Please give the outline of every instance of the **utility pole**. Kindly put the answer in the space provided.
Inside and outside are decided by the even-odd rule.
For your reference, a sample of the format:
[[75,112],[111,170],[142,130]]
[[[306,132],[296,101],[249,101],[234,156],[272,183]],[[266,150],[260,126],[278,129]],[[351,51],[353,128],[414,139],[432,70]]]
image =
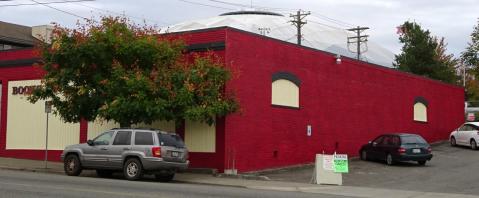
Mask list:
[[[368,40],[369,35],[361,35],[361,33],[365,30],[369,29],[369,27],[362,27],[358,26],[355,28],[346,29],[349,31],[352,31],[356,33],[356,36],[350,37],[348,37],[348,46],[352,43],[356,43],[357,45],[356,54],[357,52],[357,59],[360,60],[360,56],[362,52],[361,49],[361,43],[366,43]],[[367,49],[364,51],[363,52],[367,51]],[[348,48],[349,50],[349,47]]]
[[297,44],[300,45],[301,45],[302,35],[301,30],[302,26],[303,26],[308,22],[304,21],[303,21],[305,17],[311,14],[310,12],[305,12],[299,9],[295,15],[291,14],[290,13],[290,17],[294,19],[289,22],[292,22],[293,24],[297,29]]

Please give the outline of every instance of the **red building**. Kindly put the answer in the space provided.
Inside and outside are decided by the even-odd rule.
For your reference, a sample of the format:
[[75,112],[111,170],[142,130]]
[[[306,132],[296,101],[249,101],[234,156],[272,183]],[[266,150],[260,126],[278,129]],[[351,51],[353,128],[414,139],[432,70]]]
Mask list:
[[[176,132],[183,136],[187,145],[192,151],[190,155],[191,166],[201,168],[215,168],[221,171],[234,168],[241,172],[288,166],[313,162],[316,153],[346,153],[352,156],[357,156],[360,146],[380,134],[387,132],[407,132],[420,134],[430,142],[434,142],[447,139],[449,133],[464,121],[464,92],[463,88],[388,68],[344,57],[339,63],[335,54],[293,44],[283,41],[229,27],[219,27],[174,34],[187,41],[189,51],[201,51],[210,50],[222,58],[224,62],[235,74],[233,79],[226,85],[226,89],[233,90],[241,106],[240,112],[218,119],[212,133],[206,132],[187,132],[195,125],[191,124]],[[17,126],[15,114],[22,114],[22,103],[17,103],[12,94],[13,86],[27,86],[20,81],[40,79],[42,72],[32,66],[34,58],[30,50],[0,51],[1,112],[0,129],[0,156],[37,159],[43,159],[41,145],[34,147],[24,148],[26,144],[11,134],[19,133],[28,134],[36,131],[22,132],[6,125]],[[58,145],[50,153],[50,159],[58,160],[61,146],[69,142],[83,142],[90,137],[91,123],[83,122],[69,130],[77,131],[67,135],[73,136],[67,141],[58,141]],[[31,120],[27,118],[21,122],[26,125],[44,120]],[[209,134],[207,140],[202,140],[201,133]],[[203,141],[205,145],[195,145],[194,140]]]

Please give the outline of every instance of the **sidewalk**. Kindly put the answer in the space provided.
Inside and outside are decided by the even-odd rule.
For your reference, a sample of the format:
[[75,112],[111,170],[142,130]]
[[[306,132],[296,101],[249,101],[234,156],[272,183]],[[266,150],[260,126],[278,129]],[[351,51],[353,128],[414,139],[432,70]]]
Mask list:
[[[216,185],[238,187],[253,189],[283,191],[292,191],[308,193],[312,193],[336,195],[354,197],[369,197],[380,198],[384,197],[395,198],[449,198],[479,198],[479,196],[443,193],[421,192],[415,191],[397,190],[374,188],[342,186],[319,185],[280,181],[265,181],[245,179],[224,178],[218,177],[208,174],[186,173],[178,173],[174,180],[178,182],[197,184]],[[0,158],[0,169],[40,172],[56,174],[64,174],[63,169],[63,164],[59,162],[48,162],[48,168],[45,169],[44,161],[29,160],[8,158]],[[93,176],[94,172],[91,171],[81,174],[85,176]]]

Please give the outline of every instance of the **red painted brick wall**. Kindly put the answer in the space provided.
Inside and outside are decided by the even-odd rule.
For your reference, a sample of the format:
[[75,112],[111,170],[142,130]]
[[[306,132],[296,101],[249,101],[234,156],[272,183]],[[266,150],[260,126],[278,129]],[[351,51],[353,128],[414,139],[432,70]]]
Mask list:
[[[235,90],[241,104],[242,112],[226,117],[226,160],[234,154],[236,168],[240,171],[247,171],[312,162],[316,153],[333,153],[337,144],[337,152],[356,156],[361,145],[385,132],[410,132],[420,134],[430,142],[447,139],[449,133],[463,122],[464,100],[464,90],[458,87],[413,75],[345,58],[342,59],[342,64],[335,64],[335,55],[294,45],[228,28],[226,47],[226,63],[234,70],[239,72],[238,77],[229,83],[227,88]],[[272,74],[279,71],[285,71],[294,74],[301,80],[300,93],[300,110],[271,107],[271,92]],[[418,95],[428,100],[428,123],[413,122],[413,110],[414,100]],[[312,137],[306,136],[308,124],[312,125]]]
[[[234,157],[235,167],[241,171],[256,170],[312,162],[316,153],[333,153],[337,142],[337,152],[356,155],[360,146],[380,134],[386,132],[415,132],[421,134],[430,142],[446,139],[449,133],[464,121],[463,115],[464,105],[464,92],[462,88],[449,85],[428,79],[344,58],[342,64],[336,65],[334,56],[325,52],[309,49],[229,28],[208,30],[181,34],[188,44],[226,41],[226,51],[215,51],[233,71],[235,78],[227,84],[226,89],[234,90],[241,105],[241,111],[224,119],[219,119],[217,127],[216,153],[191,153],[190,159],[193,167],[207,167],[220,169],[232,167]],[[300,110],[271,107],[271,80],[272,74],[279,71],[285,71],[294,74],[301,80],[300,93]],[[8,80],[19,80],[38,79],[42,72],[32,67],[8,67],[0,68],[0,79],[3,83],[2,109],[6,109],[7,84]],[[0,155],[24,158],[43,159],[41,151],[20,150],[4,151],[6,127],[3,123],[0,129]],[[413,102],[418,95],[428,100],[428,123],[413,122]],[[26,58],[31,56],[17,52],[17,54],[0,55],[0,60],[11,60],[17,57]],[[312,137],[306,137],[306,128],[308,124],[312,125]],[[58,158],[60,151],[52,151],[51,159]],[[2,122],[6,121],[6,111],[2,111]],[[82,135],[86,130],[86,125],[82,125]]]
[[[215,153],[191,152],[189,153],[190,167],[193,168],[211,168],[218,169],[218,171],[223,172],[225,160],[225,131],[224,118],[217,118],[216,129],[216,149]],[[167,35],[171,38],[183,40],[187,45],[198,44],[202,44],[225,41],[226,35],[226,29],[220,28],[221,29],[216,28],[206,31],[198,31],[179,33],[171,34]],[[213,53],[220,61],[225,60],[225,50],[218,50],[216,51],[200,52],[196,52],[193,54],[204,55],[209,53]],[[177,129],[177,133],[184,137],[184,126]]]
[[24,58],[28,59],[33,57],[34,51],[30,48],[26,49],[20,49],[1,51],[0,54],[0,61],[7,60],[11,60],[24,59]]

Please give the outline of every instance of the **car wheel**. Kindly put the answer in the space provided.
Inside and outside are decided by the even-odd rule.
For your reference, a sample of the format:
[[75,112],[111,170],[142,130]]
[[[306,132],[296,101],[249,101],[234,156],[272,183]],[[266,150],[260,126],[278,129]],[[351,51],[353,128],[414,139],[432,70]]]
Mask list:
[[452,146],[456,146],[457,145],[455,137],[451,137],[450,141],[450,145]]
[[424,161],[418,161],[418,164],[422,166],[424,166],[426,163],[425,159]]
[[106,177],[111,177],[113,173],[113,171],[109,170],[104,170],[98,169],[100,170],[96,170],[96,172],[99,177],[103,177],[108,178]]
[[79,176],[82,171],[82,169],[80,161],[77,155],[73,154],[70,154],[66,156],[64,162],[64,170],[67,175],[72,176]]
[[394,163],[392,155],[388,153],[386,157],[386,161],[387,165],[393,165]]
[[473,138],[470,142],[470,145],[471,149],[476,150],[477,150],[477,144],[475,140]]
[[125,163],[123,168],[124,176],[126,179],[131,180],[137,180],[141,178],[143,173],[143,170],[141,162],[137,159],[135,158],[129,158]]
[[366,150],[362,150],[360,154],[360,159],[366,161],[367,159],[367,154]]
[[172,173],[168,174],[155,174],[156,181],[157,180],[161,182],[170,182],[172,179],[173,181],[173,179],[175,175],[175,173]]

